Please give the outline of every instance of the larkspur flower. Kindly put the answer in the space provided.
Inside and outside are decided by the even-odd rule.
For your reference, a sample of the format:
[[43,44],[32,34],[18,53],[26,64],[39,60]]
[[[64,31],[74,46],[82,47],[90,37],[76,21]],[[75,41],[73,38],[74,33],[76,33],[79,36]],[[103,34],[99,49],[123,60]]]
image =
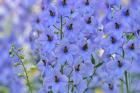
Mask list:
[[78,51],[78,47],[76,45],[72,44],[71,45],[67,39],[63,39],[65,40],[61,41],[60,45],[55,49],[55,53],[59,63],[64,64],[65,62],[69,62],[67,63],[71,65],[73,62],[73,60],[74,54],[75,56]]
[[79,51],[79,56],[82,57],[83,61],[87,62],[85,61],[90,60],[91,55],[93,51],[94,47],[91,42],[91,41],[86,39],[85,37],[84,39],[82,39],[78,41]]
[[[60,72],[52,70],[53,71],[49,71],[53,73],[49,73],[51,74],[45,78],[45,82],[44,82],[46,86],[46,89],[48,89],[51,88],[54,93],[60,92],[60,93],[64,92],[65,88],[67,84],[68,80],[66,76],[61,74]],[[47,91],[48,91],[49,90],[47,90]],[[66,92],[66,91],[65,90],[65,92]]]
[[72,7],[74,6],[74,1],[72,0],[59,0],[55,3],[58,5],[56,5],[59,10],[58,11],[59,16],[65,16],[63,17],[68,16],[70,15],[72,11]]

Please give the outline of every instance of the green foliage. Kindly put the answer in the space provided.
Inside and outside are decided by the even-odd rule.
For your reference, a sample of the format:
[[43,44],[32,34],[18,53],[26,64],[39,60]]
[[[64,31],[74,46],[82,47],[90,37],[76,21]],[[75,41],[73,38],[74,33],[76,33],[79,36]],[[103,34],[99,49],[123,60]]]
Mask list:
[[135,38],[134,33],[129,33],[125,35],[127,36],[126,37],[128,41],[134,39]]
[[24,49],[22,48],[18,48],[18,51],[22,51]]
[[103,62],[101,62],[97,64],[93,67],[98,68],[103,65]]
[[9,55],[12,59],[13,58],[15,54],[14,55],[14,51],[13,53],[15,47],[14,44],[12,44],[9,50]]
[[24,77],[25,75],[22,73],[18,73],[19,78],[20,77]]
[[127,93],[129,93],[129,89],[128,82],[128,72],[126,70],[124,73],[125,79],[126,89]]
[[93,55],[91,55],[91,60],[92,64],[95,64],[95,57],[94,59]]
[[0,86],[0,93],[10,93],[7,87],[3,86]]
[[27,85],[29,89],[30,93],[32,93],[32,87],[30,83],[28,74],[27,70],[23,61],[24,57],[24,55],[22,53],[23,48],[19,48],[17,49],[14,44],[12,44],[10,49],[9,52],[10,57],[14,58],[12,57],[17,56],[18,60],[19,58],[19,63],[18,61],[16,65],[15,63],[15,66],[22,65],[24,72],[24,74],[20,73],[18,73],[18,76],[21,77],[25,77],[26,81],[27,81]]
[[22,54],[20,54],[19,57],[20,59],[24,59],[24,55]]

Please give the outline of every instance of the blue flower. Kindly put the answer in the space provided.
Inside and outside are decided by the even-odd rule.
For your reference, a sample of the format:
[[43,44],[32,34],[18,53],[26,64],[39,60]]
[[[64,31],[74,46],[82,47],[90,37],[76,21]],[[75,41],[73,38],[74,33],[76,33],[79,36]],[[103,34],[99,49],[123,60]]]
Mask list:
[[64,75],[63,75],[58,71],[56,69],[54,70],[48,71],[51,72],[50,75],[46,76],[44,80],[45,88],[46,86],[46,91],[51,90],[55,93],[59,92],[63,93],[61,92],[66,92],[65,88],[68,82],[68,78]]
[[80,40],[78,40],[77,44],[79,48],[79,50],[78,51],[80,52],[78,52],[80,57],[82,57],[83,61],[85,62],[89,60],[90,60],[91,56],[92,53],[94,49],[94,45],[92,45],[91,41],[86,39],[86,37],[84,40],[84,38]]
[[72,64],[73,62],[73,56],[77,54],[78,50],[77,46],[73,44],[70,44],[68,40],[64,39],[60,42],[60,45],[59,43],[57,48],[56,46],[55,52],[56,58],[57,56],[58,61],[60,64],[64,64],[66,61],[68,64]]

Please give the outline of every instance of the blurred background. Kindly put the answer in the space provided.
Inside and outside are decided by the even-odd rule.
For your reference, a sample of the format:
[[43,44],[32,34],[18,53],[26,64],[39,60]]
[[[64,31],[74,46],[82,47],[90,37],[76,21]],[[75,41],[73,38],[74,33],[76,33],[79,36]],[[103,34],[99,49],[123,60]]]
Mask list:
[[[33,15],[39,11],[40,0],[0,0],[0,93],[28,93],[24,77],[22,67],[17,65],[16,62],[12,62],[11,58],[9,56],[8,52],[12,43],[19,47],[23,47],[24,48],[24,52],[25,58],[24,63],[27,69],[27,72],[30,73],[29,76],[30,81],[35,83],[33,85],[33,87],[36,91],[41,85],[41,80],[40,80],[38,71],[31,59],[30,46],[29,48],[28,40],[29,34],[31,30],[31,23]],[[37,85],[36,83],[37,81]]]

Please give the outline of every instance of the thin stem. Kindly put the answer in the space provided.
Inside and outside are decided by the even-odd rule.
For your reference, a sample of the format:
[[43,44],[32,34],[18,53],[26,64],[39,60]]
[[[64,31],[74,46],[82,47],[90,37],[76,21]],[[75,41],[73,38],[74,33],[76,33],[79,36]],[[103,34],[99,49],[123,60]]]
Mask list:
[[124,73],[125,74],[125,78],[126,88],[127,93],[129,93],[129,89],[128,82],[128,74],[126,70]]
[[20,59],[19,60],[21,63],[23,67],[23,69],[25,73],[27,83],[30,93],[32,93],[32,89],[29,79],[27,72],[27,71],[24,64],[20,58],[17,52],[15,52],[16,56]]
[[87,85],[88,87],[90,83],[93,78],[93,76],[94,76],[96,72],[96,68],[95,67],[93,74],[92,74],[90,79]]
[[60,28],[61,26],[60,31],[60,37],[62,40],[62,33],[63,35],[62,28],[63,30],[63,25],[62,14],[60,18],[61,24]]
[[54,28],[55,28],[60,31],[62,30],[60,29],[54,25],[53,24]]
[[70,83],[69,85],[70,79],[70,75],[71,75],[73,70],[71,70],[70,74],[68,76],[68,93],[70,93]]
[[[87,86],[88,88],[91,81],[93,78],[93,77],[96,73],[97,68],[94,68],[93,74],[91,75],[89,80],[87,82]],[[83,93],[85,93],[87,90],[87,88],[86,88]]]
[[120,82],[120,93],[124,93],[124,88],[123,83],[124,83],[121,79]]

